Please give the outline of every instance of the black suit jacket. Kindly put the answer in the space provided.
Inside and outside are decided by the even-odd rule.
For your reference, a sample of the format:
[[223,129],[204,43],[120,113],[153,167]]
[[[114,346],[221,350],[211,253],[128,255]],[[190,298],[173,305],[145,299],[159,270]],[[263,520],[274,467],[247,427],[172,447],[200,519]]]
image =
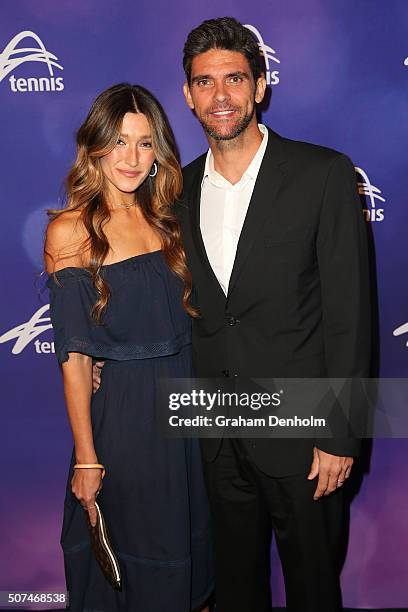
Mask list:
[[[205,163],[205,154],[184,168],[184,189],[182,198],[177,207],[188,264],[192,274],[196,300],[201,316],[193,322],[193,355],[195,374],[200,377],[242,376],[247,377],[367,377],[369,373],[370,351],[370,313],[367,232],[357,191],[354,168],[348,157],[331,149],[283,138],[269,129],[268,143],[241,233],[227,296],[223,293],[207,257],[199,225],[201,185]],[[359,439],[257,439],[245,441],[248,452],[257,465],[268,474],[280,476],[306,471],[310,466],[314,445],[335,455],[358,455]],[[204,458],[211,462],[219,452],[220,440],[205,439],[201,442]]]

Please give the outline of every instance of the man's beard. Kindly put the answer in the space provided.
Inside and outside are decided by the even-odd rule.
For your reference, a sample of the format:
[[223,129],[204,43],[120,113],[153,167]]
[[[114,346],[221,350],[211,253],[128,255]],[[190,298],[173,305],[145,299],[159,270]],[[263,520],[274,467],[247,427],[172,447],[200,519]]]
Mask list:
[[200,122],[207,135],[217,141],[227,141],[235,139],[238,136],[247,128],[251,121],[254,115],[255,111],[255,106],[253,106],[251,112],[245,115],[241,118],[239,122],[234,125],[229,133],[218,133],[216,127],[211,126],[201,119],[199,119]]

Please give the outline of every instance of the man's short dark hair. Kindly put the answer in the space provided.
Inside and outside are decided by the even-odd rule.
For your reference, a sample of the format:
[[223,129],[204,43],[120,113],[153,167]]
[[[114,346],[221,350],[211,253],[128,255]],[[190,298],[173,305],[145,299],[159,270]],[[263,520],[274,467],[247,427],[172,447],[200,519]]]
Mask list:
[[249,29],[244,26],[237,20],[231,17],[220,18],[207,20],[191,31],[188,36],[183,49],[183,66],[188,83],[191,84],[191,68],[193,59],[198,55],[212,49],[221,49],[240,52],[247,58],[255,83],[265,70],[264,63],[261,56],[257,40]]

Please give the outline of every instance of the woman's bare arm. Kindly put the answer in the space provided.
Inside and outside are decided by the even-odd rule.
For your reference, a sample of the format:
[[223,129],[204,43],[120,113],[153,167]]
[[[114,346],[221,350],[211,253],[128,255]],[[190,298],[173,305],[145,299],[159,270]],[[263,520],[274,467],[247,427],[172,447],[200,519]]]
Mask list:
[[[70,353],[68,361],[62,363],[62,369],[65,399],[70,425],[72,430],[75,448],[76,463],[99,463],[95,449],[92,431],[90,408],[92,393],[92,357],[78,353]],[[78,225],[78,216],[70,213],[65,213],[50,223],[47,230],[44,259],[47,272],[51,274],[67,266],[72,266],[76,267],[82,263],[81,255],[77,253],[79,245],[84,238],[84,233]],[[88,509],[89,514],[92,524],[96,524],[95,497],[101,486],[101,469],[76,469],[71,482],[73,492],[83,507]]]
[[62,363],[62,368],[65,400],[67,408],[69,420],[74,438],[76,461],[79,463],[98,463],[94,446],[93,439],[90,412],[90,404],[92,393],[92,361],[91,357],[77,353],[70,353],[68,361]]

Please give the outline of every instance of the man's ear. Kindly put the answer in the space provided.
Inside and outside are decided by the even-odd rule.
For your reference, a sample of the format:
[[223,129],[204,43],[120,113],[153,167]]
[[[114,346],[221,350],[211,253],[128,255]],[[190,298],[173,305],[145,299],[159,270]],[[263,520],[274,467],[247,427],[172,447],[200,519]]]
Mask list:
[[256,103],[260,103],[263,99],[265,94],[267,84],[266,83],[265,75],[262,73],[260,77],[257,80],[256,84],[255,99]]
[[183,91],[185,99],[187,104],[191,110],[194,110],[194,104],[192,99],[190,90],[189,86],[187,82],[185,82],[183,86]]

